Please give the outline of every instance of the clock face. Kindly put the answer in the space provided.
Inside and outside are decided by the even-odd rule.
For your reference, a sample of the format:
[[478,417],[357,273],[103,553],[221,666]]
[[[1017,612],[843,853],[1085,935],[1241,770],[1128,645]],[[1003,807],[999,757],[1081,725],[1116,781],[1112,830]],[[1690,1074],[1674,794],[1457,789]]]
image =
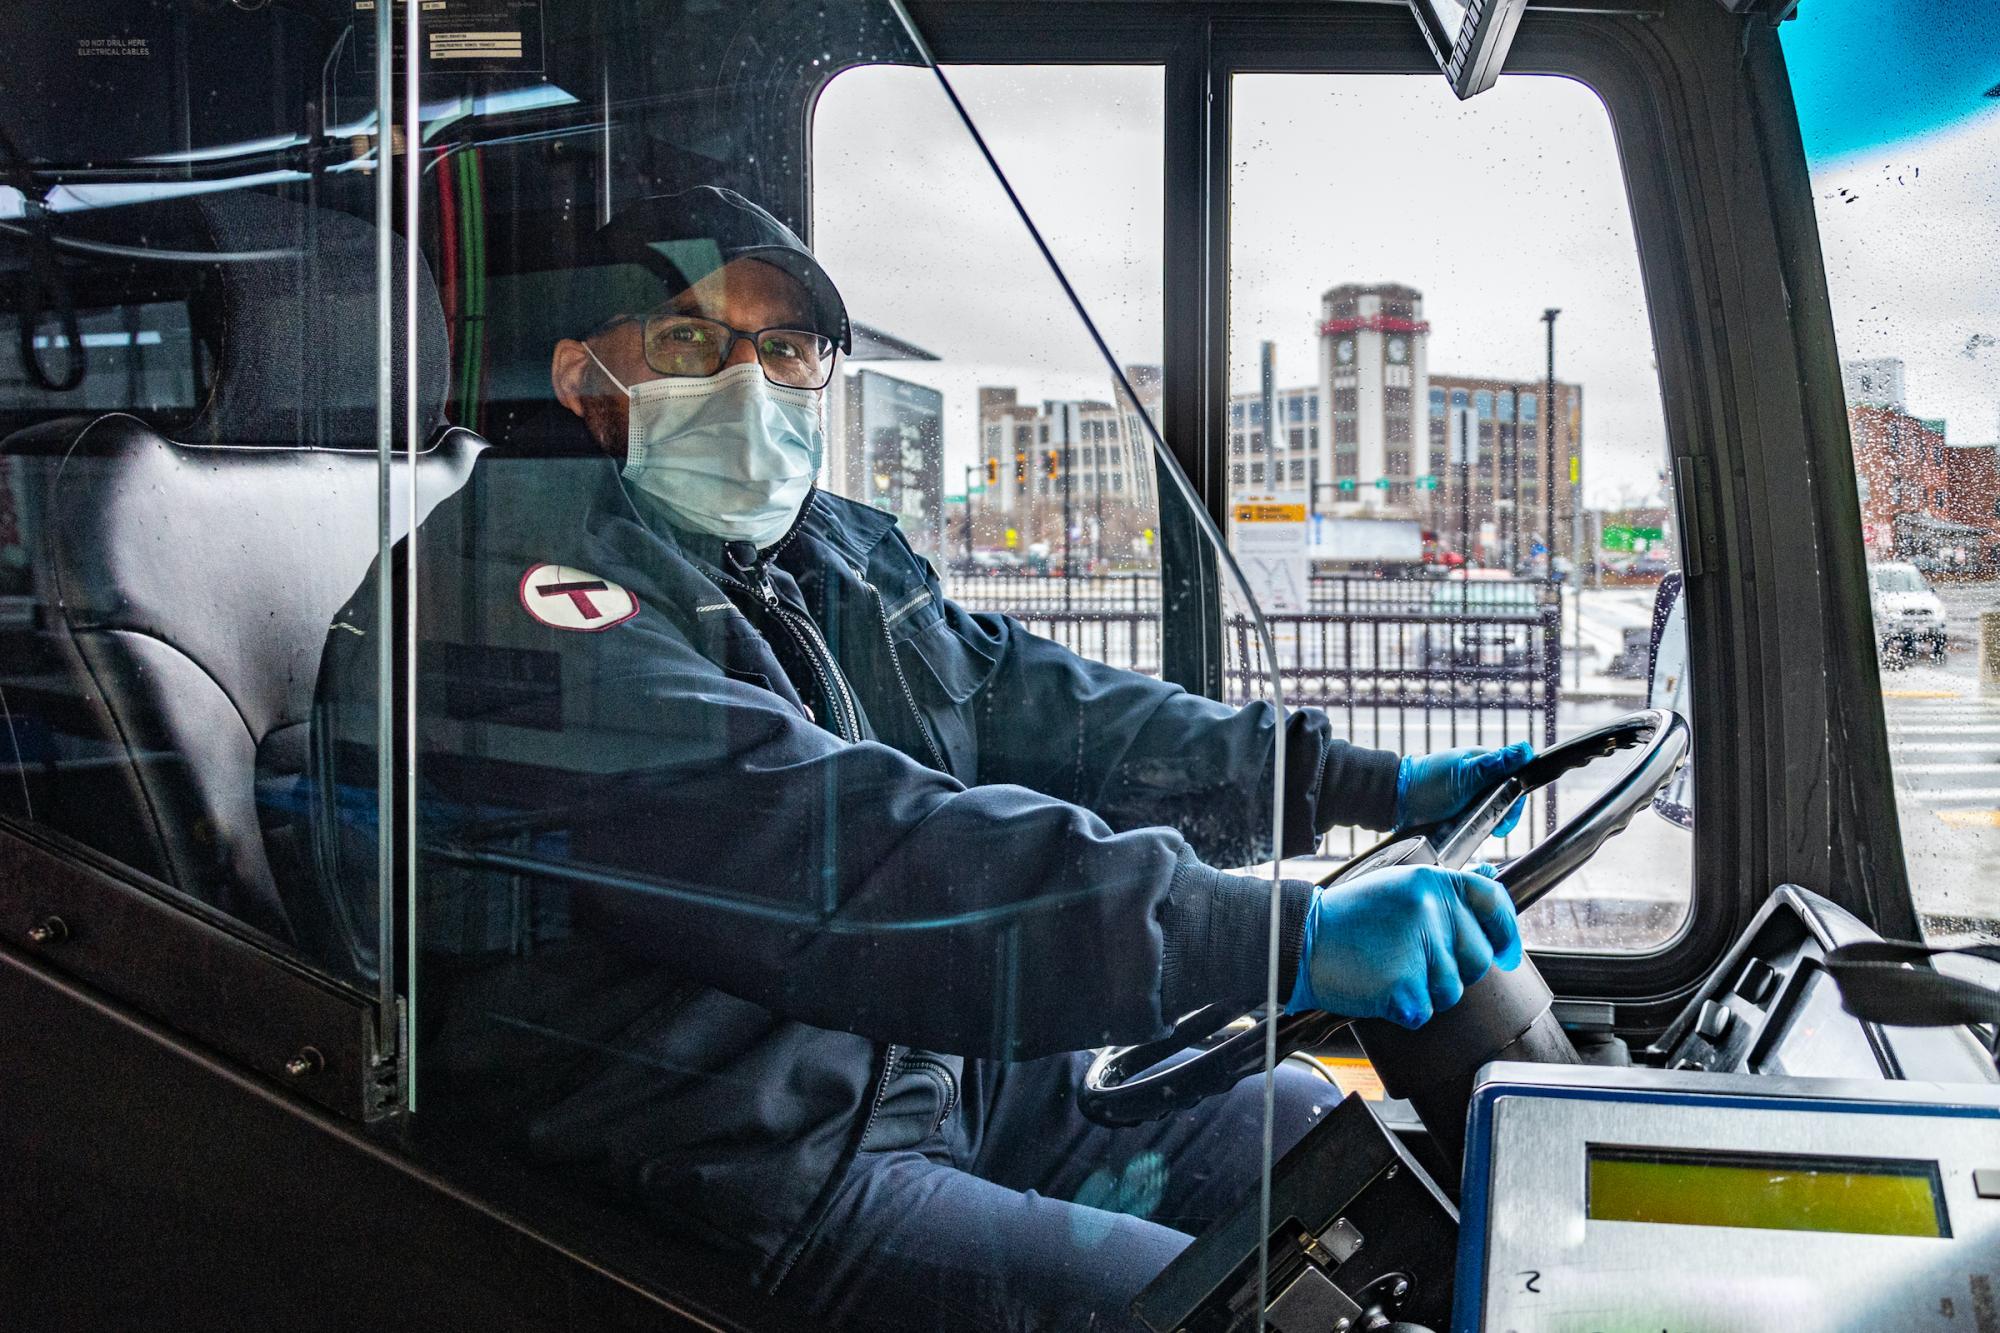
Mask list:
[[1387,354],[1390,362],[1401,363],[1407,358],[1407,343],[1402,337],[1393,337],[1388,340],[1387,347]]
[[1351,363],[1354,357],[1354,342],[1350,339],[1342,339],[1337,343],[1336,354],[1339,361],[1344,364]]

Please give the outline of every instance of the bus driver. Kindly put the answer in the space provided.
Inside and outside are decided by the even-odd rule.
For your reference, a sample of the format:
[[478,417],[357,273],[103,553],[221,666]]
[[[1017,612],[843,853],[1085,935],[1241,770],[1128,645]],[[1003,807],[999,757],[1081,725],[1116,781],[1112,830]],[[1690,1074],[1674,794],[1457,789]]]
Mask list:
[[[888,515],[820,489],[824,390],[851,335],[841,296],[797,236],[737,193],[706,186],[631,207],[592,238],[601,251],[573,280],[642,279],[553,348],[553,417],[588,438],[489,452],[420,530],[416,693],[420,1061],[427,1122],[453,1123],[743,1257],[746,1273],[839,1326],[1124,1328],[1130,1300],[1200,1229],[1256,1184],[1261,1148],[1262,1080],[1150,1126],[1111,1130],[1082,1119],[1073,1099],[1091,1047],[1160,1038],[1178,1015],[1218,1001],[1252,1008],[1265,992],[1270,883],[1212,869],[1268,858],[1272,746],[1285,745],[1287,855],[1339,822],[1383,831],[1441,819],[1530,757],[1526,745],[1404,758],[1339,742],[1319,711],[1228,706],[1082,658],[1002,617],[958,608]],[[1521,947],[1507,894],[1479,874],[1397,867],[1326,890],[1283,883],[1281,973],[1294,1011],[1310,1007],[1419,1025]],[[315,835],[365,972],[374,967],[376,620],[372,574],[329,633],[314,718]],[[1278,1069],[1276,1148],[1282,1154],[1334,1098],[1326,1083],[1289,1066]]]

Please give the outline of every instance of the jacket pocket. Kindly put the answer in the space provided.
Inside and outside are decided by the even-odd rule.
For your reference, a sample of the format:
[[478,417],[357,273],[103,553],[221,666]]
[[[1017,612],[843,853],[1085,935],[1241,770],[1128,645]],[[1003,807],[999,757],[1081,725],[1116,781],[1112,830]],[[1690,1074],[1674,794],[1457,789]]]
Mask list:
[[729,679],[769,691],[777,693],[768,675],[758,671],[725,666],[722,671]]
[[967,641],[952,631],[947,622],[940,618],[913,632],[901,645],[913,650],[924,666],[921,675],[927,676],[939,698],[953,705],[962,704],[986,684],[997,668],[997,659],[985,650]]
[[978,782],[978,738],[970,700],[991,679],[997,668],[997,659],[955,634],[941,618],[914,632],[899,645],[899,655],[906,664],[911,687],[954,776],[969,785]]

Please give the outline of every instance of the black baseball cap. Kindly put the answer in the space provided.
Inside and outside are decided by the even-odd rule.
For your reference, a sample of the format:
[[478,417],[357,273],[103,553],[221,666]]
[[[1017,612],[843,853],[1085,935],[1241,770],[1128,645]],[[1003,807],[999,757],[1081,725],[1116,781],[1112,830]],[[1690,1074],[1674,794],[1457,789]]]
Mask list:
[[798,236],[769,212],[733,190],[710,184],[632,201],[593,235],[600,262],[637,265],[649,271],[664,287],[663,299],[671,298],[734,259],[753,258],[776,267],[798,282],[808,295],[814,330],[831,339],[842,352],[851,351],[851,332],[845,306],[833,282]]

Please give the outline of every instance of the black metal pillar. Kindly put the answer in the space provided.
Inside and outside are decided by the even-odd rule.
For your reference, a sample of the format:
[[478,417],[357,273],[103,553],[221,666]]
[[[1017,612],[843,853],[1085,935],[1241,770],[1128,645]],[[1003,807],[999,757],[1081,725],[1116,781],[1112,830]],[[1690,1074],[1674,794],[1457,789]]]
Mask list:
[[973,479],[980,469],[976,464],[965,468],[965,522],[964,545],[966,559],[969,565],[974,556],[974,536]]
[[[1551,748],[1556,744],[1558,707],[1561,677],[1561,604],[1554,576],[1555,469],[1554,454],[1556,399],[1554,327],[1560,308],[1547,308],[1542,316],[1546,326],[1545,394],[1542,409],[1544,416],[1544,496],[1545,521],[1543,543],[1545,550],[1545,576],[1550,592],[1555,595],[1554,620],[1545,655],[1546,660],[1544,726],[1544,749]],[[1545,791],[1545,836],[1554,832],[1557,818],[1556,793],[1552,785]]]

